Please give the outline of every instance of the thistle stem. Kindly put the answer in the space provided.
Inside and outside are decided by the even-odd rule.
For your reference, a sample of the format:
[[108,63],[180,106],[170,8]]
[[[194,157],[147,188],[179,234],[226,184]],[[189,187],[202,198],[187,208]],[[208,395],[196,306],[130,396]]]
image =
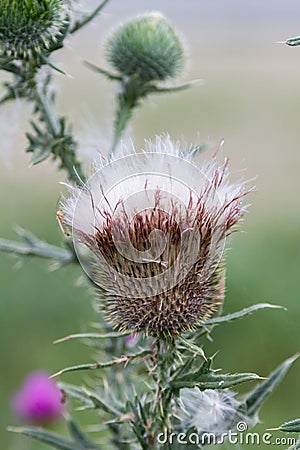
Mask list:
[[33,101],[35,102],[37,110],[41,113],[41,121],[45,122],[49,133],[52,139],[52,141],[56,143],[55,150],[51,152],[62,161],[61,162],[60,167],[66,170],[70,180],[78,183],[79,179],[84,181],[85,177],[81,165],[76,156],[77,143],[69,133],[65,131],[64,119],[58,116],[55,110],[52,98],[44,93],[42,89],[40,89],[35,85],[33,96]]
[[74,26],[71,30],[70,33],[74,33],[85,26],[97,16],[98,14],[109,1],[110,0],[105,0],[90,14],[89,14],[80,21],[77,21]]
[[138,106],[140,99],[152,93],[164,93],[181,91],[191,86],[194,82],[187,83],[177,86],[166,88],[160,88],[153,84],[145,83],[140,80],[136,75],[122,80],[115,76],[93,65],[88,63],[89,67],[98,72],[103,74],[109,79],[121,81],[121,91],[118,96],[118,107],[115,118],[114,125],[114,132],[112,145],[108,154],[108,160],[111,160],[114,153],[125,130],[128,123],[132,116],[134,108]]
[[59,128],[58,119],[55,114],[53,106],[47,98],[41,91],[40,89],[36,88],[35,91],[35,98],[37,105],[38,103],[39,108],[42,112],[43,116],[47,121],[48,126],[52,133],[54,138],[57,138],[59,135]]
[[114,130],[113,140],[111,148],[108,155],[108,160],[111,160],[112,157],[122,136],[129,121],[132,116],[133,109],[135,105],[127,104],[120,95],[119,104],[119,108],[116,115]]
[[22,256],[37,256],[46,259],[48,259],[59,262],[61,264],[67,264],[72,262],[76,262],[75,255],[70,250],[50,245],[42,241],[37,241],[36,244],[18,242],[4,239],[0,239],[0,250],[5,252],[12,253]]
[[163,432],[165,429],[170,430],[169,415],[171,397],[171,393],[168,388],[168,382],[170,378],[172,369],[174,365],[176,353],[175,339],[171,337],[167,338],[158,337],[156,341],[156,364],[155,379],[156,389],[151,421],[152,419],[151,427],[148,427],[151,431],[147,437],[150,448],[155,448],[157,440],[157,436],[159,432]]
[[116,366],[125,365],[131,361],[138,358],[143,358],[151,354],[151,350],[142,350],[136,354],[130,355],[126,355],[119,358],[116,358],[110,361],[107,361],[103,363],[99,362],[93,363],[83,364],[62,369],[49,377],[54,378],[63,374],[76,371],[93,370],[102,369],[111,367]]

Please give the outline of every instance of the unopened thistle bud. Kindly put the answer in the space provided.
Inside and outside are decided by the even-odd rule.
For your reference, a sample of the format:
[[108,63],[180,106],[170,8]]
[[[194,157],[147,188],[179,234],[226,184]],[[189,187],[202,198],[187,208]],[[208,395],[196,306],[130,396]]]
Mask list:
[[183,60],[183,50],[181,45],[179,39],[172,28],[160,13],[151,13],[135,19],[124,25],[120,26],[107,43],[107,58],[110,63],[117,71],[121,76],[130,77],[134,76],[143,83],[154,81],[161,81],[175,76],[181,71]]
[[172,142],[168,136],[159,138],[139,153],[127,151],[123,157],[98,166],[95,173],[82,188],[71,188],[73,194],[62,202],[60,216],[64,227],[72,227],[76,247],[79,243],[89,248],[92,254],[89,270],[83,261],[83,266],[95,283],[101,286],[100,305],[110,322],[119,329],[135,333],[142,331],[151,335],[173,335],[195,327],[214,313],[224,299],[224,282],[223,251],[226,237],[245,212],[241,200],[246,192],[244,184],[229,184],[228,179],[227,161],[219,167],[214,157],[201,168],[193,164],[194,151],[186,151],[182,144]]
[[49,53],[53,48],[57,46],[65,33],[68,22],[66,12],[66,8],[62,0],[0,0],[0,56],[12,59],[25,59],[40,55]]

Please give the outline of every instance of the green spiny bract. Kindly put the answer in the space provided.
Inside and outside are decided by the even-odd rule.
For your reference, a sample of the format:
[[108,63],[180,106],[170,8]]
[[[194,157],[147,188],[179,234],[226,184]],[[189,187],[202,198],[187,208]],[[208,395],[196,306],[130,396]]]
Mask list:
[[41,55],[46,55],[58,47],[65,35],[68,24],[68,18],[66,12],[66,8],[63,1],[59,0],[0,0],[0,56],[11,60],[16,59],[27,59]]
[[183,62],[183,50],[179,40],[172,28],[161,14],[156,13],[152,13],[133,20],[118,29],[109,40],[107,46],[107,58],[110,64],[123,76],[130,77],[135,76],[143,83],[154,81],[161,81],[175,76],[180,72]]

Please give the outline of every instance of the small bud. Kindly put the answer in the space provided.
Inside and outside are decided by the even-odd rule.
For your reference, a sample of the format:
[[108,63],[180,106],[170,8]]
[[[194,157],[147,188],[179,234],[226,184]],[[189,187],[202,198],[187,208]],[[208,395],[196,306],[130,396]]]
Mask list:
[[59,0],[0,0],[0,56],[12,59],[25,59],[42,54],[49,53],[59,42],[66,31],[67,22],[66,9],[63,1]]
[[172,28],[161,14],[157,13],[151,13],[135,19],[120,27],[113,35],[108,42],[107,47],[107,59],[116,70],[123,76],[134,76],[144,83],[152,81],[164,80],[175,76],[180,72],[183,62],[183,49],[177,36]]

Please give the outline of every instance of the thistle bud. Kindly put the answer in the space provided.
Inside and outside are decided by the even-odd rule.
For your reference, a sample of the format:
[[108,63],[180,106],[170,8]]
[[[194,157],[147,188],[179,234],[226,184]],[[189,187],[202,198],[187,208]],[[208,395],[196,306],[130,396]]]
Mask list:
[[135,76],[143,83],[154,81],[161,81],[175,76],[181,71],[183,60],[183,50],[179,40],[173,29],[160,13],[151,13],[135,19],[120,27],[113,35],[108,42],[107,47],[107,58],[110,64],[117,70],[120,75],[127,77]]
[[0,56],[12,59],[26,59],[50,52],[59,45],[66,32],[68,22],[65,5],[62,0],[0,0]]

